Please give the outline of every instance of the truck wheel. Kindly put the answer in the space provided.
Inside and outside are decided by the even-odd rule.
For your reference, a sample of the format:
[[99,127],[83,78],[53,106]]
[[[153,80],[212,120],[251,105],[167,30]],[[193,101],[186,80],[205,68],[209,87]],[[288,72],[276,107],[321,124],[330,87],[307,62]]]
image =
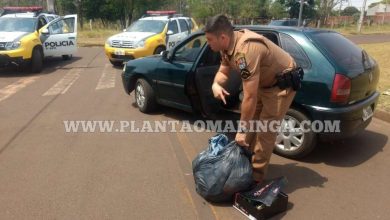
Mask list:
[[34,48],[32,53],[31,64],[31,71],[34,73],[40,73],[42,71],[43,65],[43,56],[42,52],[40,48]]
[[[305,114],[297,110],[293,109],[289,109],[284,119],[281,127],[281,131],[278,133],[276,141],[275,153],[288,158],[298,159],[303,157],[310,153],[315,147],[317,138],[314,132],[310,129],[308,125],[304,127],[304,131],[301,126],[301,122],[305,121],[310,120]],[[304,132],[305,129],[308,132]]]
[[135,96],[136,104],[140,111],[144,113],[148,113],[153,111],[157,105],[155,95],[153,89],[147,81],[143,79],[138,79],[136,83],[135,92]]

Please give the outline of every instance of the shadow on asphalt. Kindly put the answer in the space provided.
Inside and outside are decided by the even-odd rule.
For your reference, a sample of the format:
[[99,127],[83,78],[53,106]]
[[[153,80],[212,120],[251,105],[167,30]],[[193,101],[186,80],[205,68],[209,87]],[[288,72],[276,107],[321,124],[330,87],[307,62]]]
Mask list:
[[[359,134],[347,139],[331,142],[318,142],[315,150],[310,154],[299,161],[310,163],[324,163],[331,166],[342,167],[353,167],[363,163],[382,151],[388,140],[388,136],[368,130],[364,130]],[[187,120],[191,123],[197,120],[205,120],[202,116],[166,107],[162,107],[155,115],[163,115],[174,120]],[[239,120],[239,115],[233,113],[223,112],[218,115],[218,120]],[[230,140],[234,139],[234,133],[226,133]]]
[[[268,174],[267,179],[272,179],[277,177],[284,176],[294,181],[288,183],[283,191],[288,194],[300,189],[304,188],[315,187],[323,187],[328,180],[326,177],[322,176],[315,171],[309,168],[299,165],[295,162],[281,165],[277,164],[270,164],[268,170]],[[163,115],[174,120],[188,120],[192,125],[195,120],[206,120],[202,116],[190,113],[167,107],[161,107],[154,115]],[[222,112],[218,115],[217,120],[239,120],[239,115],[234,113]],[[287,211],[279,214],[269,219],[276,220],[283,219],[286,214],[289,210],[293,209],[294,205],[293,203],[289,202],[287,207]],[[233,203],[231,201],[226,203],[209,203],[214,206],[225,207],[231,207]],[[234,139],[235,133],[229,133],[225,135],[227,135],[230,139]],[[135,102],[132,106],[136,107]],[[371,137],[375,139],[379,137]],[[388,138],[383,142],[385,143]],[[380,141],[381,143],[384,141]]]
[[41,73],[31,73],[28,69],[18,68],[14,66],[12,66],[4,68],[0,68],[0,78],[15,77],[20,77],[37,76],[47,74],[54,72],[58,69],[64,68],[65,67],[70,64],[82,59],[81,57],[72,57],[72,59],[68,60],[64,60],[60,57],[47,57],[49,58],[45,58],[43,65],[43,69]]
[[311,163],[324,163],[331,166],[342,167],[353,167],[359,165],[363,163],[382,151],[388,140],[388,137],[382,134],[366,130],[353,137],[335,142],[326,143],[318,143],[316,149],[309,155],[300,161]]
[[321,175],[315,171],[309,168],[302,166],[298,165],[298,163],[278,164],[272,164],[272,162],[269,166],[267,179],[273,179],[281,176],[285,176],[289,180],[295,180],[288,183],[283,191],[289,194],[295,191],[303,188],[318,187],[323,187],[328,180],[329,179]]

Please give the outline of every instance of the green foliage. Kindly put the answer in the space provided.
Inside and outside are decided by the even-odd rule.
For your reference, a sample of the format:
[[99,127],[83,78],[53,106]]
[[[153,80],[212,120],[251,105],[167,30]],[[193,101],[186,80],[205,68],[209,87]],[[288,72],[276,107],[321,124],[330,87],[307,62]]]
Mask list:
[[[289,11],[288,11],[290,18],[299,18],[300,2],[296,0],[279,0],[279,1],[282,5],[283,3],[286,8],[289,8]],[[315,5],[315,1],[313,0],[307,0],[305,1],[306,3],[303,7],[303,11],[302,15],[303,19],[307,19],[307,18],[311,19],[316,17]]]
[[[256,19],[277,19],[289,17],[294,18],[298,18],[300,4],[298,0],[206,0],[55,0],[55,8],[60,15],[78,13],[80,17],[80,23],[84,19],[100,20],[105,25],[111,22],[115,22],[119,21],[123,27],[138,19],[148,10],[175,10],[182,13],[187,16],[191,16],[195,18],[199,21],[204,21],[208,18],[217,14],[226,14],[231,18],[237,20],[241,19],[247,22]],[[312,18],[319,17],[321,10],[316,11],[320,6],[320,2],[325,0],[306,0],[307,4],[303,6],[303,18]],[[41,5],[46,6],[46,0],[1,0],[0,4],[5,5],[18,5]]]
[[342,9],[341,15],[346,16],[352,16],[357,13],[361,13],[360,12],[356,7],[352,7],[353,6],[349,7],[346,7],[343,11]]
[[285,18],[289,15],[288,14],[285,7],[278,1],[274,1],[276,2],[273,2],[270,8],[270,17],[274,19],[278,19]]
[[1,0],[0,3],[0,7],[9,6],[46,6],[46,0],[45,1],[39,0]]
[[77,13],[77,10],[76,5],[74,0],[57,0],[55,3],[57,13],[64,15],[67,14],[72,14]]

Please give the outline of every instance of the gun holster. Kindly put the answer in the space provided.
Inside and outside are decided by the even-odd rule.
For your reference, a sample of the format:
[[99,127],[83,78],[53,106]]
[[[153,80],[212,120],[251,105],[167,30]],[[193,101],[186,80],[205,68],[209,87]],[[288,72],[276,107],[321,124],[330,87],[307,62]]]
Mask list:
[[288,88],[292,87],[294,91],[296,91],[302,87],[302,82],[304,74],[304,72],[302,68],[300,67],[298,67],[286,73],[281,74],[277,74],[276,78],[277,80],[276,84],[275,85],[279,87],[279,88],[283,90]]

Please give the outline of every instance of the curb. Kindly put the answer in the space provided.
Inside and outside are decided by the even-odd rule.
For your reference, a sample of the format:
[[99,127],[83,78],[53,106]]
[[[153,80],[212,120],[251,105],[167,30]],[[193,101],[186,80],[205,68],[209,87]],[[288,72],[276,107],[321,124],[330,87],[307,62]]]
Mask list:
[[374,114],[374,118],[375,117],[379,119],[387,122],[390,123],[390,113],[386,112],[382,110],[375,110]]

